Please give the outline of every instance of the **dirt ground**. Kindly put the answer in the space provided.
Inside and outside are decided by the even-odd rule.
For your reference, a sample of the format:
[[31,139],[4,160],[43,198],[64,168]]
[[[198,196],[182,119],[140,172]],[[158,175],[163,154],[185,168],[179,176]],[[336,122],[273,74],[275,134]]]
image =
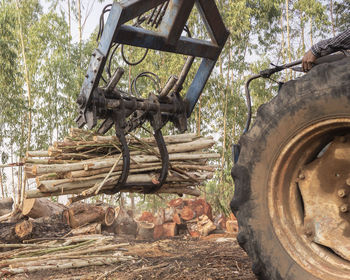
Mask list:
[[119,279],[125,280],[142,279],[164,279],[168,280],[189,279],[207,280],[212,279],[228,279],[251,280],[256,279],[251,270],[251,264],[246,254],[239,246],[234,236],[224,235],[211,235],[205,238],[197,239],[185,236],[169,239],[165,239],[151,242],[132,240],[118,237],[117,242],[127,242],[130,244],[121,250],[124,255],[128,255],[134,258],[129,261],[125,261],[107,266],[92,266],[80,269],[54,270],[37,273],[23,274],[3,278],[0,280],[11,279],[17,280],[28,279],[43,279],[68,280],[82,279],[86,280]]

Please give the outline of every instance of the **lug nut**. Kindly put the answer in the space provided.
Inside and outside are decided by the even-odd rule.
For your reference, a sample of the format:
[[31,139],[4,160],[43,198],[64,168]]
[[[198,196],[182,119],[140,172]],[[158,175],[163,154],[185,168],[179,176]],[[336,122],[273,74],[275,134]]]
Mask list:
[[346,180],[347,187],[348,186],[350,186],[350,178]]
[[348,205],[346,204],[344,204],[340,206],[340,210],[343,214],[344,213],[348,212]]
[[339,189],[337,193],[340,198],[344,198],[346,195],[347,194],[345,189]]

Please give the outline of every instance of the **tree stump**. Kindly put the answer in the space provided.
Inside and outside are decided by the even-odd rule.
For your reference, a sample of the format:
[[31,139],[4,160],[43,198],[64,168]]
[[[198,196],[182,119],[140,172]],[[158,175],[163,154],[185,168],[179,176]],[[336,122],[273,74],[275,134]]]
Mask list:
[[144,221],[138,221],[137,224],[137,239],[145,240],[149,240],[153,239],[155,225],[152,223],[151,223]]
[[177,235],[177,224],[174,222],[167,222],[169,223],[164,223],[163,226],[163,237],[173,237]]

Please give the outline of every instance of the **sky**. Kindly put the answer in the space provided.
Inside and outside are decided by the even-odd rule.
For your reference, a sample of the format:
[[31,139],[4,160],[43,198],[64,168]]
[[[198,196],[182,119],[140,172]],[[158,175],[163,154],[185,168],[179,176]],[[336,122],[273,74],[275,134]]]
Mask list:
[[[99,19],[102,11],[105,6],[112,3],[112,0],[106,1],[101,2],[97,0],[81,0],[82,10],[82,15],[83,21],[86,17],[86,21],[83,28],[83,40],[87,39],[94,30],[98,27],[99,23]],[[73,42],[77,42],[79,40],[78,23],[75,19],[73,15],[72,16],[71,29]],[[63,0],[59,8],[63,10],[68,15],[68,0]],[[45,0],[41,0],[41,4],[42,4],[44,8],[44,13],[48,10],[52,1]],[[70,0],[71,3],[74,0]]]

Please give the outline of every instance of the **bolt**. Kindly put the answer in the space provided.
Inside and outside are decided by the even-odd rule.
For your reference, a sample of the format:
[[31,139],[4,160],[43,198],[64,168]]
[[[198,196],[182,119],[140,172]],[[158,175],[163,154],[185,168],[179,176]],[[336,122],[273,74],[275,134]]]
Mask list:
[[346,195],[346,190],[344,189],[339,189],[337,193],[340,198],[344,198]]
[[84,76],[87,78],[89,78],[89,75],[87,74]]
[[77,99],[77,103],[81,106],[85,104],[86,99],[84,95],[79,95]]
[[97,60],[100,61],[101,61],[101,57],[98,57]]
[[305,179],[305,175],[302,173],[300,173],[298,177],[298,178],[302,180]]
[[93,70],[95,74],[97,72],[97,68],[95,68]]
[[344,213],[348,212],[348,205],[346,204],[344,204],[340,206],[340,210],[343,214]]
[[350,186],[350,178],[346,180],[346,184],[349,186]]

